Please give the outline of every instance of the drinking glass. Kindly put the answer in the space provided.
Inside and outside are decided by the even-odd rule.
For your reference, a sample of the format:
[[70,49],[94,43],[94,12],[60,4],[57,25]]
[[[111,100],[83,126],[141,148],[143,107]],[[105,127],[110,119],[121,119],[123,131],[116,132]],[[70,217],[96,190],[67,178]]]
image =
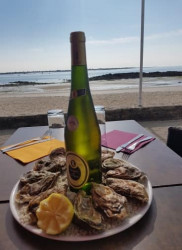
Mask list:
[[105,107],[103,106],[95,106],[95,110],[98,122],[100,129],[102,141],[102,144],[103,146],[107,146],[106,129],[105,113]]
[[49,110],[47,113],[48,120],[49,132],[50,138],[54,138],[60,140],[64,140],[64,133],[65,121],[64,114],[63,110],[59,109],[54,109],[56,110]]

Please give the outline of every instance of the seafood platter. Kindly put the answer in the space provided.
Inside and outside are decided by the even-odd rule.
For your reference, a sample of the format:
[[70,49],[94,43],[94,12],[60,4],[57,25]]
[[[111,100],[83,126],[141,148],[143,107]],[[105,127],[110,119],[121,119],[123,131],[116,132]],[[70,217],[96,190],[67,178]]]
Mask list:
[[[48,158],[44,158],[37,161],[34,165],[32,170],[24,174],[16,184],[11,192],[10,201],[10,208],[15,219],[27,230],[43,237],[61,241],[85,241],[98,239],[110,236],[123,231],[132,226],[143,217],[150,207],[152,200],[152,189],[151,184],[146,174],[142,172],[139,168],[124,160],[115,158],[115,152],[108,150],[102,150],[102,184],[92,183],[91,193],[88,195],[82,190],[76,193],[70,191],[67,181],[66,166],[66,153],[64,148],[59,148],[51,152]],[[37,226],[37,219],[36,212],[41,202],[53,193],[64,194],[72,203],[74,211],[74,215],[71,222],[64,232],[56,235],[48,234]]]

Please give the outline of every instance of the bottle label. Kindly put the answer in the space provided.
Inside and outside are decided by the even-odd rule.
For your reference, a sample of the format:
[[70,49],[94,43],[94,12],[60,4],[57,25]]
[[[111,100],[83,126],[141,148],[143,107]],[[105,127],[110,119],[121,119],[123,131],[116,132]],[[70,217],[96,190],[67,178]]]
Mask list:
[[89,167],[87,162],[80,156],[72,152],[67,152],[66,156],[66,160],[67,170],[68,181],[71,186],[76,189],[80,189],[88,180],[89,176]]
[[72,99],[77,98],[77,97],[86,95],[86,89],[84,88],[85,89],[81,89],[73,90],[72,89],[71,94],[70,98]]
[[68,118],[67,122],[67,126],[69,131],[73,131],[77,129],[79,124],[79,123],[76,117],[72,115],[71,114]]

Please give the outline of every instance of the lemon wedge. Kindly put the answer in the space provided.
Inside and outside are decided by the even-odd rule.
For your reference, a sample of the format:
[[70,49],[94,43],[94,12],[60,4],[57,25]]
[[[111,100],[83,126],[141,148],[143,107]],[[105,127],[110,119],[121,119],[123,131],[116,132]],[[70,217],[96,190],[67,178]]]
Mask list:
[[74,213],[74,209],[72,204],[68,198],[62,194],[54,193],[52,193],[49,197],[41,201],[39,207],[36,212],[36,213],[38,220],[37,224],[39,228],[40,228],[45,232],[48,234],[53,235],[59,234],[65,230],[70,224],[72,220]]

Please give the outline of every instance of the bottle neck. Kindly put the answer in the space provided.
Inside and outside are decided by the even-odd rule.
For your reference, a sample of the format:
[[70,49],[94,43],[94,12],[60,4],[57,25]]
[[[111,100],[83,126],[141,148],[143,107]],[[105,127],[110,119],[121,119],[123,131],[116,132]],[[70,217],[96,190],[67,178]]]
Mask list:
[[85,42],[79,41],[75,41],[71,43],[71,62],[72,66],[74,66],[85,65],[86,67],[86,55]]

